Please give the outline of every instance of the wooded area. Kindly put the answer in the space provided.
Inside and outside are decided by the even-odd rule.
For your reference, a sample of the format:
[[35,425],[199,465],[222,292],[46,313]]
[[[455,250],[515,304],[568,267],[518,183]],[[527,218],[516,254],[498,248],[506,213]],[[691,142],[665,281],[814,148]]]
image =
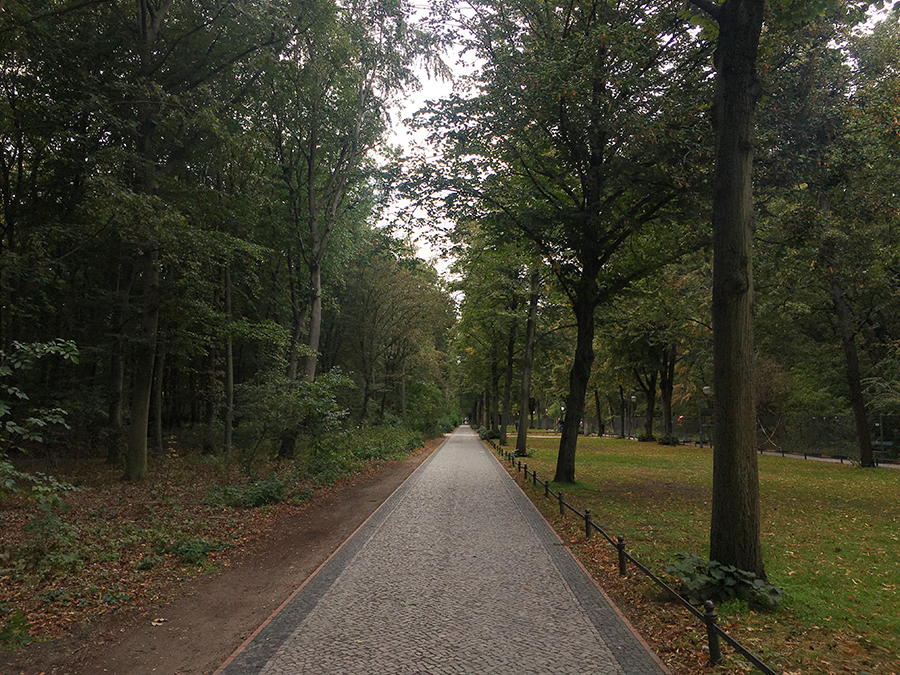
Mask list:
[[[152,470],[147,460],[174,442],[212,455],[250,453],[305,461],[319,450],[322,436],[369,425],[402,425],[430,434],[451,428],[466,416],[506,441],[507,427],[518,421],[517,450],[526,454],[525,426],[543,421],[561,429],[556,481],[575,481],[577,437],[640,405],[648,422],[640,438],[672,443],[677,416],[715,413],[716,467],[711,545],[713,558],[764,574],[759,551],[756,416],[854,414],[862,466],[872,466],[872,415],[900,409],[900,327],[895,316],[900,284],[897,177],[900,159],[900,26],[896,10],[862,30],[870,3],[652,2],[535,3],[522,0],[437,4],[423,17],[403,2],[99,0],[5,0],[1,8],[2,99],[0,103],[0,451],[11,454],[38,444],[103,452],[135,482]],[[417,72],[447,72],[440,55],[452,43],[473,66],[458,78],[453,96],[426,104],[413,123],[430,137],[427,150],[389,148],[393,106],[417,86]],[[449,281],[420,259],[402,228],[423,225],[444,234],[443,250],[455,261]]]
[[[453,99],[436,102],[417,117],[441,152],[417,166],[419,179],[433,188],[432,214],[451,215],[463,301],[458,329],[467,351],[459,353],[471,414],[502,440],[512,399],[528,400],[529,415],[562,432],[555,481],[574,482],[576,442],[589,417],[595,430],[639,404],[648,423],[640,438],[675,443],[672,424],[679,414],[714,417],[715,472],[710,557],[765,576],[760,550],[756,415],[836,415],[852,409],[857,419],[858,461],[873,466],[869,415],[895,408],[897,323],[878,307],[896,302],[897,220],[897,15],[863,30],[868,4],[832,3],[693,2],[696,8],[651,3],[538,5],[497,0],[473,3],[460,21],[467,46],[483,64]],[[510,373],[532,360],[541,366],[522,378],[529,388],[512,395]],[[663,435],[656,437],[653,424],[661,398]],[[536,301],[531,280],[535,269],[543,281]],[[525,346],[534,323],[534,354]]]
[[[453,408],[444,352],[454,304],[436,272],[378,223],[397,163],[383,147],[390,101],[413,82],[411,64],[428,58],[432,36],[411,25],[404,7],[388,3],[274,2],[49,2],[5,2],[0,39],[3,54],[2,151],[0,170],[3,227],[0,331],[5,381],[16,387],[15,396],[4,395],[5,444],[33,441],[102,447],[113,462],[124,456],[126,478],[139,481],[147,472],[147,452],[161,454],[172,435],[211,454],[261,446],[291,458],[299,441],[308,453],[318,437],[344,424],[403,423],[431,431]],[[66,349],[67,362],[46,352]]]

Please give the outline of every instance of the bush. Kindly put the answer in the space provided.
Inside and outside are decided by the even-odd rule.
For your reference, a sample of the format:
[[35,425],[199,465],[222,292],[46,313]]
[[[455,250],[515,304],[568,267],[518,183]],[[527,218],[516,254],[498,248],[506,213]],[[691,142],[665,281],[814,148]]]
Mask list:
[[[353,386],[353,382],[336,371],[320,374],[313,383],[305,379],[289,379],[277,370],[264,373],[256,383],[244,385],[238,390],[244,401],[240,422],[242,436],[247,434],[251,447],[283,447],[278,453],[283,457],[291,457],[291,452],[283,452],[285,439],[291,439],[290,445],[299,438],[309,439],[316,448],[331,435],[339,432],[347,411],[338,406],[337,393],[341,388]],[[250,464],[259,457],[256,453],[247,453],[248,464],[245,468],[249,473]]]
[[196,538],[191,540],[168,542],[157,541],[154,545],[155,552],[160,555],[170,554],[175,556],[179,561],[185,564],[199,564],[206,560],[210,552],[225,550],[231,546],[225,542],[213,542],[203,538]]
[[6,550],[0,558],[8,567],[6,571],[22,572],[27,570],[42,575],[56,573],[72,572],[82,564],[82,553],[77,549],[76,544],[79,535],[75,528],[64,521],[60,516],[65,514],[65,509],[55,507],[46,502],[41,502],[41,512],[26,523],[23,529],[29,535],[17,547]]
[[489,428],[477,427],[475,430],[476,432],[482,440],[493,440],[499,438],[499,433]]
[[676,446],[680,445],[680,440],[678,436],[674,434],[666,434],[662,436],[657,438],[657,442],[661,445],[672,446]]
[[14,649],[22,647],[28,644],[32,641],[28,622],[26,616],[22,610],[10,611],[6,602],[0,604],[0,647],[8,649]]
[[205,502],[230,507],[258,507],[269,504],[276,504],[283,501],[287,489],[292,481],[288,478],[284,478],[274,473],[260,480],[252,481],[243,486],[237,486],[209,487]]
[[312,452],[307,461],[306,468],[310,476],[323,483],[330,483],[361,468],[363,463],[375,459],[402,459],[422,446],[423,439],[420,433],[401,426],[378,426],[356,429],[340,434],[333,434],[321,439]]
[[783,589],[767,582],[752,573],[713,561],[708,561],[694,553],[681,552],[676,555],[676,562],[663,568],[668,573],[682,580],[680,591],[688,601],[695,605],[701,605],[708,600],[722,602],[735,599],[747,601],[751,606],[769,610],[775,609],[783,599],[785,594]]
[[317,453],[309,460],[308,471],[311,477],[323,484],[329,484],[333,483],[343,476],[352,473],[359,464],[350,454],[336,453]]

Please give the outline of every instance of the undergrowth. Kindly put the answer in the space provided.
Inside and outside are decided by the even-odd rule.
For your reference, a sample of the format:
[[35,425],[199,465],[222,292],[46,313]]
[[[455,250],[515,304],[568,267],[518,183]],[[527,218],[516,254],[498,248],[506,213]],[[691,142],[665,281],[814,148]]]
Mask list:
[[[298,507],[343,477],[361,471],[380,461],[404,458],[423,445],[422,435],[401,427],[376,427],[336,433],[293,461],[280,461],[256,455],[249,461],[237,451],[230,457],[208,455],[175,446],[165,456],[151,458],[150,477],[141,483],[122,483],[120,468],[107,464],[101,456],[53,456],[55,479],[39,481],[37,490],[4,489],[0,496],[0,643],[0,649],[19,648],[40,637],[124,605],[144,602],[155,587],[214,568],[220,555],[257,537],[270,509]],[[4,478],[32,485],[36,482],[20,478],[47,469],[40,455],[15,457],[16,466],[5,471]]]

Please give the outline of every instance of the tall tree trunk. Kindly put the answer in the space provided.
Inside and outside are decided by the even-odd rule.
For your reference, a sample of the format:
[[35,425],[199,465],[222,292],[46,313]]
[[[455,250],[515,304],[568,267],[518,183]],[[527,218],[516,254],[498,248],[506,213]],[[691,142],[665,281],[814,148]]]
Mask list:
[[516,444],[516,455],[524,457],[527,453],[527,440],[528,416],[530,412],[530,388],[536,325],[536,316],[539,299],[540,277],[540,272],[536,270],[531,273],[528,317],[526,325],[526,342],[521,375],[521,381],[519,403],[519,420]]
[[309,303],[305,299],[301,307],[298,298],[294,266],[290,256],[288,256],[289,283],[293,324],[293,328],[288,357],[287,378],[292,380],[297,378],[299,367],[299,346],[303,330],[307,323],[309,311]]
[[407,408],[407,384],[406,363],[405,358],[401,365],[401,415],[405,423]]
[[322,292],[321,265],[317,260],[310,264],[311,305],[308,345],[312,353],[306,357],[304,373],[307,380],[311,382],[315,380],[322,323]]
[[585,402],[587,388],[594,357],[593,343],[595,328],[594,310],[597,304],[593,293],[580,286],[573,303],[577,327],[577,338],[573,365],[569,377],[569,391],[566,401],[566,407],[554,482],[575,483],[575,461],[578,433]]
[[517,321],[513,319],[508,338],[504,385],[503,403],[500,426],[500,444],[505,446],[507,443],[507,431],[509,423],[511,419],[511,398],[513,379],[513,372],[515,345],[517,329]]
[[858,354],[855,339],[855,329],[852,313],[848,305],[842,288],[837,280],[832,278],[830,282],[830,293],[840,329],[846,365],[846,375],[848,386],[848,398],[853,411],[857,430],[858,445],[860,452],[860,464],[864,467],[874,467],[875,465],[865,402],[862,390]]
[[673,346],[663,348],[662,361],[660,372],[660,395],[665,436],[670,437],[674,434],[672,414],[672,400],[674,392],[675,367],[677,355],[677,348]]
[[500,400],[499,385],[500,377],[499,366],[496,354],[493,354],[491,364],[491,384],[490,407],[491,412],[490,417],[490,427],[494,437],[499,437],[499,410]]
[[371,397],[371,384],[368,372],[365,369],[362,374],[363,380],[363,393],[360,414],[358,422],[361,425],[366,421],[369,401]]
[[638,383],[646,398],[646,418],[644,424],[644,440],[651,441],[655,440],[653,433],[653,425],[657,392],[656,387],[658,375],[658,371],[654,370],[646,379],[642,379],[636,371],[635,374]]
[[207,355],[206,388],[206,395],[204,421],[205,433],[202,453],[207,454],[214,454],[216,445],[213,441],[214,437],[214,428],[216,413],[218,406],[218,387],[217,368],[218,352],[215,345],[211,345]]
[[123,271],[121,261],[116,267],[115,298],[110,325],[111,329],[115,336],[111,348],[111,355],[109,381],[109,395],[108,424],[110,433],[109,444],[107,448],[107,463],[116,464],[120,462],[124,453],[123,442],[125,383],[125,341],[122,335],[123,326],[122,307],[126,297],[130,295],[138,275],[135,267],[131,265],[127,277],[127,283],[123,284]]
[[710,553],[710,559],[764,576],[760,539],[760,514],[752,367],[753,343],[752,321],[753,309],[752,241],[754,225],[752,183],[754,112],[760,89],[755,66],[764,10],[764,0],[726,0],[714,9],[720,30],[715,54],[716,82],[714,117],[716,144],[712,222],[714,255],[712,316],[714,352],[714,430],[715,436]]
[[158,349],[155,361],[154,389],[153,398],[153,411],[155,438],[155,442],[152,454],[156,456],[162,455],[164,451],[163,424],[163,392],[165,363],[167,343],[165,327],[159,332],[158,341]]
[[110,435],[106,461],[111,464],[116,464],[120,462],[122,455],[122,440],[124,397],[124,377],[125,373],[124,344],[121,338],[117,337],[113,345],[110,367],[110,402],[108,416],[108,424]]
[[227,455],[231,452],[232,446],[233,423],[234,415],[234,370],[232,324],[232,283],[230,265],[226,265],[224,269],[225,295],[225,309],[228,328],[226,333],[225,374],[225,407],[223,452]]
[[[135,369],[132,385],[131,416],[125,475],[125,480],[138,481],[145,479],[147,469],[147,444],[149,424],[149,412],[154,371],[155,350],[160,307],[159,286],[159,244],[153,235],[145,245],[142,268],[143,280],[143,303],[141,325],[141,338],[135,348]],[[136,134],[134,138],[136,155],[139,161],[135,185],[136,191],[148,197],[157,193],[157,159],[154,154],[153,141],[156,134],[159,103],[149,96],[137,102]],[[136,0],[138,40],[136,47],[138,60],[138,76],[153,85],[154,70],[158,65],[152,56],[165,16],[172,6],[174,0],[168,0],[155,4],[147,0]]]
[[159,251],[155,247],[144,255],[143,274],[143,304],[141,326],[141,338],[135,346],[135,371],[132,385],[131,418],[128,448],[126,454],[125,480],[140,481],[146,477],[147,467],[147,448],[150,402],[154,371],[155,349],[159,315]]

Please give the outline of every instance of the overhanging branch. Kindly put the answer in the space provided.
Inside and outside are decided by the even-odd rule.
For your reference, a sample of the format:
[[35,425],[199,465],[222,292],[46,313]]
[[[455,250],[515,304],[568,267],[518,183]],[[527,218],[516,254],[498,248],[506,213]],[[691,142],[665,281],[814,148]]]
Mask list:
[[721,11],[721,6],[710,0],[688,0],[691,4],[708,14],[718,22]]

